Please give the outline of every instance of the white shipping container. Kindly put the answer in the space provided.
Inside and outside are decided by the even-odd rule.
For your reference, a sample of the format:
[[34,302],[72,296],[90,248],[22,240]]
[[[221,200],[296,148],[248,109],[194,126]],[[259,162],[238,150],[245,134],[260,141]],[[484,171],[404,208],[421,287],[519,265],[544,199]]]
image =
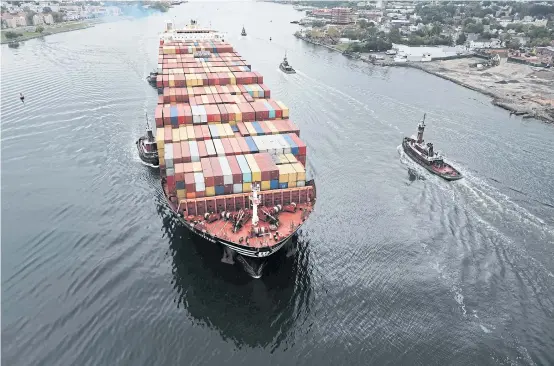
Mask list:
[[268,135],[264,136],[266,139],[264,142],[268,148],[268,152],[271,154],[282,154],[283,150],[281,146],[275,139],[275,135]]
[[219,161],[224,177],[224,184],[233,184],[233,179],[232,172],[230,166],[226,157],[218,157]]
[[305,181],[297,181],[296,184],[297,187],[304,187],[305,185]]
[[215,147],[212,140],[211,139],[209,140],[205,140],[205,143],[208,156],[213,157],[211,156],[216,156],[216,152]]
[[173,176],[175,175],[175,171],[174,168],[167,168],[166,171],[167,176]]
[[168,160],[169,159],[173,159],[173,144],[171,143],[167,143],[166,145],[165,143],[164,158],[164,159]]
[[194,162],[200,162],[200,158],[199,153],[197,141],[193,140],[192,141],[188,141],[191,155],[191,161]]
[[280,135],[273,135],[273,136],[278,143],[280,144],[285,154],[290,153],[291,153],[291,149],[290,146],[283,136],[279,134]]
[[214,139],[216,140],[212,140],[216,151],[217,155],[221,157],[225,156],[225,152],[221,141],[220,139]]
[[262,152],[267,151],[263,142],[262,136],[251,136],[259,151]]
[[165,159],[166,167],[166,168],[170,169],[168,168],[174,168],[174,164],[173,159]]
[[207,113],[204,106],[198,106],[199,111],[200,121],[202,123],[207,123]]
[[241,193],[243,192],[242,187],[243,189],[243,185],[241,184],[233,184],[233,193],[238,194],[236,193]]
[[194,175],[195,180],[195,184],[205,183],[204,182],[204,176],[202,172],[195,172]]

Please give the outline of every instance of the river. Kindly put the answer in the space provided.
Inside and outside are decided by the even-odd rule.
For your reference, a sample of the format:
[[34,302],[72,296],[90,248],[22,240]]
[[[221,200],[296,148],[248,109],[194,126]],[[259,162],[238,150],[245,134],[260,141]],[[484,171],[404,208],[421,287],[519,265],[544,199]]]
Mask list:
[[[289,6],[266,3],[192,2],[172,8],[169,13],[98,25],[92,28],[28,41],[17,50],[2,46],[1,94],[2,193],[2,361],[7,365],[201,365],[211,364],[340,365],[554,365],[554,126],[534,120],[521,120],[490,104],[489,98],[418,70],[374,67],[292,37],[298,26],[288,23],[303,16]],[[183,24],[193,17],[229,34],[229,42],[263,75],[275,98],[287,103],[308,147],[308,168],[318,185],[318,206],[298,239],[296,256],[274,260],[260,281],[248,277],[239,267],[222,264],[220,249],[192,241],[163,205],[157,175],[139,163],[134,142],[144,131],[144,113],[153,114],[158,94],[144,80],[156,64],[158,35],[169,17]],[[451,183],[433,177],[403,156],[399,148],[403,135],[411,135],[425,112],[427,116],[426,138],[464,173],[466,179]],[[285,51],[297,75],[285,75],[277,69]],[[249,36],[238,37],[243,24]],[[25,105],[19,99],[20,91],[26,95]]]

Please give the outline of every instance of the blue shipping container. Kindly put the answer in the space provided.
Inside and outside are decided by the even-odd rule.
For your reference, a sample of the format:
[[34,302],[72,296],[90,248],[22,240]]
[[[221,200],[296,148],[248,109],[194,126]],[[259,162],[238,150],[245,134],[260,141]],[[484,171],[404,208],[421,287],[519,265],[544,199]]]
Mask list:
[[279,183],[279,189],[284,189],[288,188],[288,183]]
[[270,189],[278,189],[279,187],[279,180],[271,180],[270,183]]
[[185,182],[183,181],[176,181],[176,189],[185,189]]
[[233,132],[239,132],[239,130],[237,126],[238,125],[231,125],[231,128]]
[[263,101],[264,105],[269,109],[269,118],[271,119],[275,119],[275,112],[274,108],[268,103],[269,102]]
[[244,155],[237,155],[236,158],[242,173],[243,181],[243,183],[251,183],[252,179],[251,171],[249,167],[248,163]]
[[215,194],[218,195],[223,195],[224,193],[224,186],[215,186]]
[[298,156],[299,152],[298,146],[296,144],[288,135],[282,134],[284,135],[281,135],[290,146],[291,148],[291,153],[296,156]]
[[258,135],[265,135],[265,133],[263,129],[261,127],[257,121],[253,121],[252,124],[252,125],[255,129]]
[[246,141],[248,146],[249,146],[251,154],[252,153],[258,153],[259,151],[257,147],[257,146],[251,136],[245,136],[244,138]]
[[171,106],[170,109],[170,116],[171,124],[174,125],[178,125],[178,114],[177,107],[175,106]]

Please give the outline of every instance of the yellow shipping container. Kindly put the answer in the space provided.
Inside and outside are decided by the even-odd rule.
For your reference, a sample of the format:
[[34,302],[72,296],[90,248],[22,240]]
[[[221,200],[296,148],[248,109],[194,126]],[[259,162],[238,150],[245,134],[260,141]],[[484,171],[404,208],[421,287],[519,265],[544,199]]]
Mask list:
[[230,80],[230,84],[232,85],[236,85],[236,80],[234,74],[231,72],[226,73],[228,74]]
[[188,140],[187,129],[186,131],[186,126],[181,125],[179,128],[179,134],[181,141],[186,141]]
[[291,182],[296,182],[297,180],[297,175],[296,171],[292,165],[290,164],[286,164],[288,171],[289,169],[288,180],[289,185],[290,183]]
[[188,88],[187,86],[187,93],[190,97],[190,95],[194,95],[194,92],[192,87],[188,86],[188,85],[187,83]]
[[285,155],[289,162],[289,163],[293,164],[298,162],[298,161],[295,156],[291,153],[286,153]]
[[229,121],[229,125],[232,126],[236,126],[237,124],[237,122],[233,120],[234,121]]
[[296,188],[297,186],[297,182],[288,182],[288,188]]
[[251,192],[251,183],[243,183],[243,192]]
[[173,128],[172,131],[172,137],[173,143],[179,142],[180,141],[179,130],[178,128]]
[[279,173],[279,183],[287,183],[289,180],[289,176],[288,174],[289,170],[287,169],[287,165],[278,165]]
[[158,148],[162,147],[163,149],[164,143],[164,134],[165,132],[163,127],[156,129],[156,141]]
[[234,137],[234,133],[230,125],[228,124],[223,124],[223,126],[226,132],[227,137]]
[[186,197],[186,190],[182,189],[183,190],[179,189],[177,191],[177,195],[178,199],[185,199]]
[[297,174],[297,181],[305,181],[306,179],[306,173],[304,168],[301,163],[297,162],[298,163],[291,164],[291,165],[295,170]]
[[186,125],[187,138],[190,142],[190,140],[195,140],[194,127],[195,126],[188,125],[187,127]]
[[244,155],[247,161],[252,174],[252,180],[253,182],[257,182],[261,181],[261,171],[258,166],[252,154],[247,154],[245,155]]
[[159,164],[161,165],[165,165],[165,159],[164,156],[163,158],[164,154],[160,154],[159,152]]
[[193,171],[194,172],[202,172],[202,167],[201,162],[194,162],[192,163]]
[[287,158],[284,154],[279,154],[278,157],[278,163],[275,164],[289,164],[289,162]]
[[205,196],[210,197],[215,196],[215,187],[206,187],[205,194]]
[[253,136],[257,136],[257,132],[253,126],[251,122],[244,122],[244,125],[252,137]]
[[262,191],[269,190],[270,190],[270,181],[262,181],[261,184],[261,189]]
[[233,104],[232,104],[235,114],[235,121],[240,122],[242,121],[242,114],[240,110],[237,105]]
[[[175,87],[175,81],[170,79],[170,80],[169,81],[169,87]],[[170,77],[171,79],[172,75],[170,75]]]
[[225,137],[226,137],[226,132],[222,124],[220,123],[219,123],[215,125],[220,138]]
[[279,134],[279,132],[276,128],[271,121],[264,121],[266,125],[271,130],[272,134]]
[[281,107],[282,111],[282,118],[288,118],[289,116],[289,111],[288,107],[285,106],[282,102],[278,101],[275,102]]

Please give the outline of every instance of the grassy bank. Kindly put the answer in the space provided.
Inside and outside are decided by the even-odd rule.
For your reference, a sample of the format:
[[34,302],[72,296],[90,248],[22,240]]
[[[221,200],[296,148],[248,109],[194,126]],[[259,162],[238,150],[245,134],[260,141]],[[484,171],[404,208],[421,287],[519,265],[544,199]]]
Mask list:
[[[27,27],[23,30],[13,29],[5,29],[1,31],[1,44],[7,43],[14,40],[19,41],[23,41],[39,37],[60,33],[81,29],[87,28],[93,26],[89,23],[85,22],[68,22],[52,25],[47,25],[41,26],[44,28],[42,32],[36,32],[36,27]],[[6,32],[13,32],[18,34],[19,36],[15,38],[10,38],[6,37]]]

